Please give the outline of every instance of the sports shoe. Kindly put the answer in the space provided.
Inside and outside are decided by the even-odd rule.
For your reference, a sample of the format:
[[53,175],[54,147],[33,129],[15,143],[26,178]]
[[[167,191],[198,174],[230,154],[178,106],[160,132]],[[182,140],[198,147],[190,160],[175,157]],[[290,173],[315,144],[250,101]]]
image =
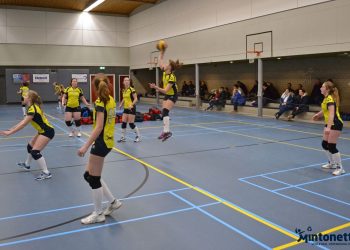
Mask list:
[[82,135],[80,131],[78,131],[77,136],[77,137],[81,137]]
[[168,132],[164,133],[164,136],[162,140],[163,142],[172,136],[172,133],[171,132]]
[[122,202],[117,199],[115,200],[111,203],[109,205],[103,212],[103,213],[105,216],[109,216],[114,210],[116,210],[122,206]]
[[69,135],[69,137],[74,137],[74,133],[72,132],[70,132]]
[[345,170],[342,168],[338,167],[335,171],[332,172],[333,175],[338,176],[344,174],[345,174]]
[[46,174],[47,173],[41,172],[41,174],[36,177],[35,180],[41,181],[42,180],[52,178],[52,174],[50,172]]
[[25,170],[30,170],[30,166],[25,164],[25,162],[21,162],[17,163],[17,165]]
[[164,138],[165,133],[163,131],[159,137],[157,138],[160,139],[160,140]]
[[105,221],[105,215],[103,213],[99,214],[98,215],[95,211],[88,216],[82,219],[81,218],[81,223],[84,224],[91,224],[103,222]]
[[123,142],[127,142],[126,141],[125,137],[121,137],[117,142],[119,143]]
[[322,164],[321,168],[326,169],[336,169],[336,166],[334,164],[328,163],[323,165]]
[[138,136],[136,136],[134,140],[134,142],[141,142],[141,138]]

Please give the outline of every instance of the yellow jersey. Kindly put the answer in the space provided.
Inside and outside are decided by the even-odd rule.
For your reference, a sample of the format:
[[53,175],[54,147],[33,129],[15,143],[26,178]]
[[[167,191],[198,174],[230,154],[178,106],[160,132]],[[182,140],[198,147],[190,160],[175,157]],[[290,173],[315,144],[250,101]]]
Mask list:
[[27,86],[21,86],[20,88],[21,94],[23,98],[27,97],[29,91],[29,87]]
[[132,104],[134,100],[134,97],[133,96],[136,92],[134,88],[130,87],[128,89],[124,89],[123,92],[124,109],[129,109]]
[[173,73],[167,74],[164,71],[163,73],[163,77],[162,79],[164,88],[166,88],[170,83],[172,86],[169,91],[166,92],[166,95],[177,95],[178,90],[176,82],[176,77]]
[[80,99],[83,95],[83,92],[81,88],[77,88],[69,87],[67,88],[66,88],[64,93],[65,93],[67,100],[67,105],[65,106],[72,108],[76,108],[80,106]]
[[328,122],[329,113],[328,108],[329,106],[334,105],[335,112],[334,119],[332,123],[332,125],[333,125],[340,122],[340,123],[344,123],[343,122],[340,115],[338,106],[337,106],[335,101],[332,95],[327,95],[329,96],[325,97],[321,105],[323,114],[324,116],[325,124],[329,123]]
[[99,112],[103,112],[104,114],[104,122],[103,129],[101,133],[96,140],[101,140],[107,147],[108,148],[113,148],[114,146],[114,139],[115,117],[116,117],[115,112],[116,104],[113,97],[109,95],[109,101],[108,103],[104,103],[98,98],[95,102],[95,107],[93,113],[94,120],[93,127],[94,129],[96,125],[96,113]]
[[51,129],[53,129],[53,127],[48,121],[39,105],[35,104],[32,104],[32,105],[28,107],[27,114],[29,116],[33,116],[33,120],[32,118],[31,124],[39,133],[43,133]]

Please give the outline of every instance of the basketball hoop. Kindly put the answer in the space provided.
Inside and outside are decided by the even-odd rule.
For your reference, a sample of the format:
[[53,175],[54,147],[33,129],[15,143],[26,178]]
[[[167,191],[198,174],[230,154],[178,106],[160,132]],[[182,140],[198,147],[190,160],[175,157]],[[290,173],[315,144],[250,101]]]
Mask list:
[[255,59],[255,58],[259,58],[260,56],[263,52],[264,51],[260,51],[254,50],[252,51],[246,51],[247,54],[255,54],[255,57],[253,58],[248,58],[249,62],[250,63],[254,63]]

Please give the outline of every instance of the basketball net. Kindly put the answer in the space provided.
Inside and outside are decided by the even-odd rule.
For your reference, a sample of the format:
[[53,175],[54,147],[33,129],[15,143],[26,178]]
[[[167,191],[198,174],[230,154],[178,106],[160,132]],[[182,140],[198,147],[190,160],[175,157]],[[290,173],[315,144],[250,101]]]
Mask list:
[[255,54],[255,58],[249,58],[248,61],[249,59],[249,63],[254,63],[256,57],[257,58],[259,58],[261,54],[263,51],[257,51],[253,50],[255,51],[247,51],[247,55],[248,53],[251,54]]

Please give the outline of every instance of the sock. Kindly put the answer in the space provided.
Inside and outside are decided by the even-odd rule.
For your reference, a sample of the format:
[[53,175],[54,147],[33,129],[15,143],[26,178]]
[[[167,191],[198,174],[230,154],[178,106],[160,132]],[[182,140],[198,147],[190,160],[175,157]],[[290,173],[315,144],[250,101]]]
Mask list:
[[335,165],[336,163],[337,168],[342,168],[341,156],[339,152],[338,153],[332,154],[332,158]]
[[332,158],[332,154],[327,150],[324,150],[325,153],[327,157],[329,163],[332,164],[333,164]]
[[25,117],[26,113],[26,108],[24,107],[22,107],[23,114]]
[[114,200],[115,202],[115,198],[111,192],[107,185],[104,181],[104,180],[101,179],[102,188],[103,190],[103,194],[111,204]]
[[92,189],[93,202],[95,207],[95,211],[97,214],[101,214],[102,212],[102,204],[103,192],[103,188],[101,187],[97,189]]
[[32,160],[33,159],[31,154],[29,154],[28,153],[27,158],[25,162],[25,165],[28,166],[30,166],[30,164]]
[[122,129],[122,138],[125,138],[126,129]]
[[169,116],[167,116],[163,118],[163,120],[164,126],[163,131],[166,133],[170,131],[170,121]]
[[38,160],[36,160],[39,166],[39,167],[42,171],[43,172],[46,174],[49,174],[50,173],[47,168],[46,162],[44,157],[39,158]]
[[137,125],[134,129],[135,133],[136,133],[137,137],[140,137],[140,133],[138,128]]

